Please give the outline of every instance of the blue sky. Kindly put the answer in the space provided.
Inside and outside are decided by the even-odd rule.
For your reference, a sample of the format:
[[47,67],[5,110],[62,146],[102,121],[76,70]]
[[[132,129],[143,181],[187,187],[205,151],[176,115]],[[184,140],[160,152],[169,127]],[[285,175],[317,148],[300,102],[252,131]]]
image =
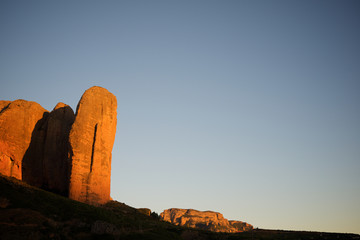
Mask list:
[[24,99],[38,102],[49,111],[60,101],[69,104],[74,110],[84,90],[95,85],[105,87],[118,97],[118,127],[113,152],[112,177],[112,198],[135,207],[147,207],[159,213],[172,207],[219,211],[227,218],[246,221],[260,228],[360,233],[360,27],[360,3],[356,1],[60,1],[0,1],[0,98],[6,100]]

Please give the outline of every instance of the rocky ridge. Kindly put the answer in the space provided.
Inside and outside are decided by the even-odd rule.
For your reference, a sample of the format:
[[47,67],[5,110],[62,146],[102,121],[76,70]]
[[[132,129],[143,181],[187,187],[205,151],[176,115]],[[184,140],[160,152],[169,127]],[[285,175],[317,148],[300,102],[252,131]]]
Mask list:
[[24,100],[6,101],[0,101],[0,173],[6,176],[14,177],[30,184],[77,200],[95,205],[107,202],[110,198],[111,153],[114,141],[116,129],[116,113],[117,104],[116,97],[104,88],[95,86],[85,91],[77,107],[76,116],[71,107],[63,103],[58,103],[50,113],[42,107],[38,103]]
[[239,221],[230,221],[224,218],[222,214],[217,212],[209,211],[201,211],[190,209],[183,209],[173,208],[166,210],[160,214],[160,218],[165,221],[169,222],[175,225],[212,231],[217,232],[221,232],[232,233],[248,231],[253,229],[253,226],[247,223]]

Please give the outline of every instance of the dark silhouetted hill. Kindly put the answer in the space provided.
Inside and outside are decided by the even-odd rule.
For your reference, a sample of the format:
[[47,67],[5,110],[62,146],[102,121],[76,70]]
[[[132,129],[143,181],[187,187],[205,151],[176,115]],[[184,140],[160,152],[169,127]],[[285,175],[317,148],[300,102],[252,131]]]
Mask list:
[[29,185],[16,179],[0,175],[0,240],[32,239],[30,240],[45,239],[153,239],[159,240],[163,239],[204,240],[243,240],[248,239],[261,240],[283,239],[291,240],[306,239],[343,240],[360,239],[360,235],[352,234],[308,232],[269,230],[262,230],[256,229],[251,231],[239,233],[219,233],[176,226],[166,222],[159,220],[156,213],[148,215],[143,212],[119,202],[111,201],[98,207],[79,202]]

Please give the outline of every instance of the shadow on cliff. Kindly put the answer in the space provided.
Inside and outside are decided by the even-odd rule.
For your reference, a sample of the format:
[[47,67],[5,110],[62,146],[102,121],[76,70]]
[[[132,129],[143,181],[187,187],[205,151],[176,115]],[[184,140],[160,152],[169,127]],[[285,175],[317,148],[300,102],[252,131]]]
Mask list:
[[34,186],[38,187],[42,187],[43,173],[43,161],[44,145],[46,138],[46,130],[47,120],[50,114],[47,112],[45,112],[40,120],[36,124],[33,130],[30,143],[28,148],[25,153],[22,162],[22,180]]
[[70,161],[68,157],[69,151],[69,142],[68,140],[71,127],[74,121],[74,117],[73,110],[68,106],[55,109],[50,113],[46,112],[40,120],[36,124],[32,133],[31,141],[28,148],[25,153],[22,162],[22,179],[29,184],[68,197],[70,170]]

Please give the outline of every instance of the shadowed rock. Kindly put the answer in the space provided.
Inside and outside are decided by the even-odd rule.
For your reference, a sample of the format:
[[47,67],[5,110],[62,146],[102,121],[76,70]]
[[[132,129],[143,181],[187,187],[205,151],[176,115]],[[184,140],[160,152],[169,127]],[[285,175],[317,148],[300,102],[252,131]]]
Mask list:
[[43,180],[43,188],[60,194],[66,196],[68,195],[69,180],[70,174],[70,164],[68,156],[69,150],[69,135],[71,127],[75,119],[75,115],[71,107],[63,103],[58,103],[51,113],[49,115],[45,124],[46,132],[46,137],[44,143],[43,168],[44,169]]
[[250,224],[238,221],[229,221],[223,217],[221,213],[210,211],[199,211],[191,209],[181,209],[174,208],[166,210],[160,214],[160,218],[165,221],[169,222],[176,225],[207,230],[217,232],[225,232],[232,233],[245,231],[250,230],[253,228]]
[[[45,109],[41,108],[40,109],[43,113],[41,118],[37,120],[35,125],[28,126],[26,125],[18,125],[18,131],[26,131],[29,135],[31,132],[31,139],[25,152],[19,156],[23,155],[22,160],[22,180],[32,185],[67,196],[69,183],[69,178],[68,143],[68,138],[71,126],[74,120],[74,114],[71,108],[63,103],[59,103],[50,114]],[[29,122],[32,118],[32,113],[25,112],[24,119]],[[2,112],[7,112],[11,105]],[[19,115],[20,110],[15,110]]]
[[117,102],[116,97],[104,88],[98,87],[92,87],[84,93],[77,107],[75,121],[70,132],[69,143],[70,141],[70,157],[72,166],[70,179],[69,196],[72,199],[92,204],[101,204],[110,200],[111,153],[115,137],[116,128]]
[[41,172],[39,164],[23,166],[23,160],[25,153],[29,147],[30,143],[32,140],[33,131],[41,120],[45,117],[48,112],[37,103],[23,100],[17,100],[12,102],[6,101],[1,101],[0,108],[2,108],[0,111],[0,173],[1,173],[7,176],[11,176],[21,180],[28,172],[32,170]]

